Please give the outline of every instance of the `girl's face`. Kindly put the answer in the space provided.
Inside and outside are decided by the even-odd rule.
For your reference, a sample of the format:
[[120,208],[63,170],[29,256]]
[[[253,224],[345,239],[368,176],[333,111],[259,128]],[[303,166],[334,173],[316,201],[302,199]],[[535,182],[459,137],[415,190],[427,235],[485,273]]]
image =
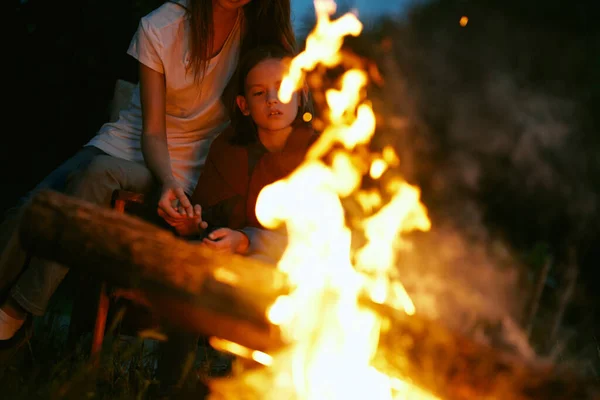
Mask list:
[[268,59],[259,63],[251,69],[246,78],[245,85],[245,96],[237,96],[237,104],[244,115],[249,115],[260,129],[268,131],[277,131],[288,127],[295,121],[298,111],[298,95],[295,91],[291,99],[288,103],[284,103],[279,99],[278,94],[281,82],[287,69],[282,60],[276,59]]
[[252,0],[213,0],[213,4],[218,6],[226,10],[235,10],[240,8],[249,3]]

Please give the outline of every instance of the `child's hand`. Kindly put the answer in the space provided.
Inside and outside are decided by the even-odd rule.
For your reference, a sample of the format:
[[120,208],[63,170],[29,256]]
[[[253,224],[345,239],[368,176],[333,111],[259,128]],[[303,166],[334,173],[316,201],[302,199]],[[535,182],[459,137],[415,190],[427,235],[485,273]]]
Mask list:
[[243,233],[239,231],[226,228],[219,228],[208,235],[208,238],[203,239],[202,243],[212,249],[226,254],[231,254],[236,253],[241,254],[245,254],[249,246],[249,241],[247,236]]
[[179,215],[175,218],[165,212],[163,209],[159,208],[158,213],[168,224],[174,228],[180,236],[186,237],[198,234],[207,227],[207,223],[202,220],[201,206],[196,204],[193,208],[193,216],[191,217],[187,216],[183,207],[179,207],[178,213]]

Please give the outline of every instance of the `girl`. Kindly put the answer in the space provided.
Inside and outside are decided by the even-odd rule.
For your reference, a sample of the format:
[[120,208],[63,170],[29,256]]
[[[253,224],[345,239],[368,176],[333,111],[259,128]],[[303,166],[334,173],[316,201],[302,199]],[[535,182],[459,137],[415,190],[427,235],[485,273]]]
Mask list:
[[[193,192],[211,142],[229,123],[221,97],[237,65],[238,56],[256,45],[277,43],[288,49],[296,47],[290,16],[290,0],[178,0],[167,2],[141,19],[138,29],[127,52],[139,61],[140,79],[129,106],[116,122],[103,125],[97,134],[84,148],[54,171],[30,193],[28,198],[43,188],[57,190],[97,204],[108,206],[115,188],[149,193],[156,185],[160,190],[159,209],[173,219],[183,218],[172,205],[178,202],[189,217],[193,215],[193,209],[186,195]],[[22,273],[25,257],[19,246],[16,232],[18,213],[13,211],[5,220],[0,231],[0,259],[10,261],[1,263],[0,278],[0,361],[27,340],[26,326],[30,325],[31,315],[43,315],[49,299],[68,271],[65,267],[33,258]]]
[[248,53],[240,64],[240,78],[236,100],[237,108],[232,120],[232,126],[212,143],[205,166],[191,199],[202,209],[202,220],[200,224],[192,218],[176,219],[161,211],[161,216],[183,236],[193,238],[202,237],[203,244],[217,250],[229,253],[271,255],[271,262],[283,249],[279,246],[273,249],[263,248],[265,233],[256,217],[255,210],[257,197],[263,187],[285,177],[301,164],[309,147],[317,137],[309,124],[301,120],[307,109],[307,98],[301,93],[294,93],[289,103],[284,103],[278,99],[278,91],[286,69],[284,59],[293,56],[290,52],[277,47],[260,47]]

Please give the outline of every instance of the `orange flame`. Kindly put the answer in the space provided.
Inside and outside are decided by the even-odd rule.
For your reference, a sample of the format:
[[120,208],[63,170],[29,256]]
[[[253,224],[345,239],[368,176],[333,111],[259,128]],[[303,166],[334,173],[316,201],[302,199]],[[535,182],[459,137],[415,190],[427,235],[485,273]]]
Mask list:
[[[394,197],[374,215],[362,222],[368,242],[354,254],[355,266],[351,260],[351,232],[347,225],[341,199],[355,193],[366,212],[378,209],[382,203],[381,194],[359,190],[363,174],[354,164],[350,153],[356,146],[369,143],[375,131],[375,117],[370,105],[360,97],[368,81],[367,73],[353,68],[342,75],[339,90],[331,89],[326,92],[328,125],[310,150],[304,163],[287,178],[265,187],[259,196],[256,209],[258,219],[264,226],[274,228],[285,223],[289,237],[289,245],[277,266],[288,275],[295,288],[290,295],[282,296],[270,307],[267,316],[271,322],[280,326],[284,334],[294,343],[289,353],[274,357],[281,371],[290,370],[297,397],[302,399],[395,398],[433,398],[428,394],[411,389],[409,384],[389,377],[369,365],[377,346],[381,321],[376,314],[358,306],[358,294],[366,290],[374,302],[389,304],[410,314],[415,313],[415,307],[399,281],[389,279],[389,273],[396,263],[395,252],[408,244],[398,239],[400,234],[414,230],[429,230],[430,224],[424,207],[419,201],[419,190],[401,180],[394,181],[384,189]],[[314,32],[308,37],[305,51],[292,60],[289,72],[282,82],[279,95],[284,101],[301,86],[305,73],[320,63],[330,68],[341,62],[339,50],[345,35],[359,35],[363,25],[350,13],[332,22],[329,17],[335,10],[335,2],[323,0],[314,2],[318,20]],[[388,147],[371,163],[370,174],[373,179],[379,179],[390,166],[397,166],[399,161],[393,149]],[[330,166],[320,159],[339,143],[345,149],[333,151]]]

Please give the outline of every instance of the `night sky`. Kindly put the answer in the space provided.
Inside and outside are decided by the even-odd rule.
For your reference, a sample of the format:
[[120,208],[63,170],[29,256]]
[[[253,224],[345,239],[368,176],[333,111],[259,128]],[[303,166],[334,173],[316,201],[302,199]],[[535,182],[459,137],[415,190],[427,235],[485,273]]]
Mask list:
[[[349,0],[345,1],[336,1],[339,7],[343,4],[347,4],[352,7],[358,9],[360,19],[361,16],[370,16],[393,13],[400,14],[407,9],[410,5],[416,1],[423,1],[421,0]],[[313,0],[291,0],[292,6],[292,15],[294,19],[294,23],[296,27],[301,18],[308,13],[314,13]]]

